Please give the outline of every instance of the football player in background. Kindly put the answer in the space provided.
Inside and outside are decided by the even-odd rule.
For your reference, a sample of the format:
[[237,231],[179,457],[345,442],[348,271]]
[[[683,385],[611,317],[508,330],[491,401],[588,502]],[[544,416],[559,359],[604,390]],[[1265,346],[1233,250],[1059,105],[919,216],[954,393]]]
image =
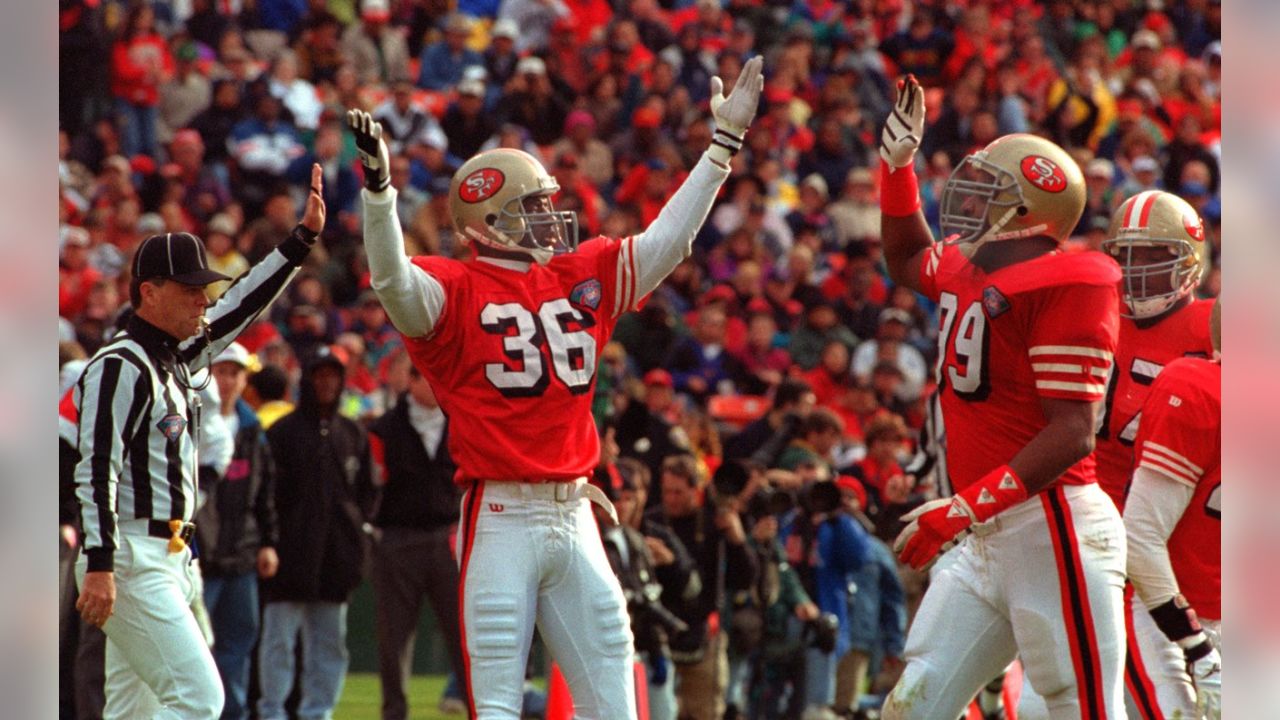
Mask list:
[[941,220],[946,239],[935,244],[922,214],[913,163],[924,129],[923,91],[912,76],[899,83],[898,99],[882,133],[882,238],[891,278],[936,300],[940,309],[938,379],[947,434],[947,464],[956,495],[926,503],[903,518],[908,523],[895,544],[902,560],[915,568],[928,568],[945,549],[956,547],[934,576],[908,635],[904,673],[885,703],[884,718],[955,719],[975,693],[1019,654],[1032,686],[1045,698],[1053,718],[1123,717],[1123,696],[1125,532],[1118,511],[1097,484],[1093,456],[1095,425],[1117,341],[1120,273],[1113,260],[1099,253],[1064,254],[1058,250],[1082,214],[1086,194],[1081,170],[1065,151],[1043,138],[1019,134],[1005,136],[963,159],[943,188]]
[[516,150],[496,149],[474,156],[457,171],[450,186],[449,207],[459,239],[475,251],[471,263],[438,257],[407,258],[388,175],[388,153],[378,124],[366,113],[352,109],[348,116],[365,169],[364,222],[372,284],[421,373],[430,380],[451,423],[450,449],[466,489],[458,538],[463,646],[472,718],[519,718],[525,666],[535,623],[568,682],[579,718],[635,718],[632,639],[622,593],[605,555],[589,500],[613,510],[598,488],[585,482],[598,461],[599,441],[590,411],[598,351],[608,340],[620,315],[635,308],[687,255],[756,112],[763,81],[761,57],[748,60],[728,98],[718,77],[711,81],[711,108],[716,126],[712,143],[651,225],[639,235],[621,239],[597,238],[578,245],[574,213],[556,211],[550,199],[560,187],[535,157]]
[[1165,367],[1153,385],[1144,407],[1136,441],[1137,462],[1123,516],[1128,536],[1128,573],[1137,595],[1163,634],[1180,649],[1185,661],[1182,688],[1194,691],[1195,703],[1183,717],[1221,718],[1221,657],[1218,649],[1221,635],[1221,423],[1220,304],[1214,302],[1212,316],[1213,359],[1179,358]]
[[[1211,357],[1213,350],[1209,335],[1212,301],[1195,299],[1193,294],[1204,274],[1208,256],[1202,219],[1185,200],[1164,191],[1146,191],[1129,198],[1115,212],[1102,250],[1116,259],[1122,269],[1120,334],[1102,420],[1096,443],[1099,482],[1122,512],[1135,466],[1134,448],[1144,404],[1162,368],[1179,357]],[[1131,716],[1140,720],[1193,716],[1196,696],[1187,680],[1181,651],[1171,645],[1139,602],[1136,607],[1131,591],[1126,592],[1126,616],[1128,651],[1125,674]]]

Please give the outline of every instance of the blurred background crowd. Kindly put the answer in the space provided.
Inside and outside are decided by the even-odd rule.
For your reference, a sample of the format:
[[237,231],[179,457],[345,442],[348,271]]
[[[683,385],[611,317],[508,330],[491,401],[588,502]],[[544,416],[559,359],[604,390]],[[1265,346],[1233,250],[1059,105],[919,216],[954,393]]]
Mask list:
[[[455,167],[483,148],[517,147],[539,156],[560,184],[556,208],[578,211],[581,237],[631,235],[648,225],[709,143],[713,126],[707,105],[710,77],[735,78],[745,58],[764,54],[766,83],[762,107],[689,259],[618,330],[600,356],[594,409],[606,449],[599,477],[656,568],[629,590],[652,688],[680,687],[665,717],[719,718],[727,707],[759,717],[794,717],[821,707],[847,713],[890,685],[922,578],[897,568],[888,549],[901,515],[924,498],[948,491],[929,422],[936,335],[933,306],[885,276],[879,233],[877,136],[899,75],[912,72],[925,85],[929,120],[918,169],[925,214],[936,225],[940,188],[958,159],[1007,132],[1041,133],[1067,148],[1085,172],[1088,201],[1069,250],[1097,250],[1117,205],[1154,187],[1178,193],[1203,215],[1213,252],[1201,295],[1220,290],[1220,0],[152,0],[60,0],[59,319],[64,392],[78,365],[121,325],[133,250],[150,234],[186,231],[205,239],[212,267],[234,278],[286,237],[300,215],[312,162],[323,166],[328,219],[320,244],[279,302],[241,337],[242,401],[266,428],[296,408],[318,355],[342,370],[336,409],[361,433],[419,390],[401,341],[370,288],[361,239],[360,166],[342,116],[349,107],[370,110],[389,136],[398,208],[410,253],[467,256],[448,219],[447,188]],[[362,505],[375,529],[381,521],[375,503]]]

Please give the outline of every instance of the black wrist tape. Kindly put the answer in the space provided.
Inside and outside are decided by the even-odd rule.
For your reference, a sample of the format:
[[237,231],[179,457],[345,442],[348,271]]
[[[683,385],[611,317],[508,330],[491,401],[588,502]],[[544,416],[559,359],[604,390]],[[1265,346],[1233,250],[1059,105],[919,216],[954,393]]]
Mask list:
[[1153,619],[1158,627],[1171,641],[1176,642],[1200,633],[1202,629],[1194,612],[1180,594],[1167,602],[1154,608],[1150,612]]

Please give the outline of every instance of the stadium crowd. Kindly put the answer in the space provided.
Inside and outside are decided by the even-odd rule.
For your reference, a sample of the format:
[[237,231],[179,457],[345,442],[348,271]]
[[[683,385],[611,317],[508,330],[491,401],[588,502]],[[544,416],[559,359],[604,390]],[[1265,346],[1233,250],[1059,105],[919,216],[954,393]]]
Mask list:
[[[323,167],[328,220],[319,245],[279,301],[238,340],[243,349],[216,360],[244,370],[206,404],[235,417],[235,462],[208,465],[210,487],[250,468],[266,500],[241,503],[255,519],[246,566],[205,559],[207,605],[211,578],[262,574],[263,599],[346,603],[360,575],[362,535],[396,521],[373,497],[389,462],[368,448],[369,427],[397,406],[428,395],[369,283],[361,235],[360,164],[343,116],[350,107],[372,111],[388,135],[400,218],[411,254],[466,256],[448,217],[447,189],[455,168],[482,148],[517,147],[540,157],[561,186],[555,207],[578,212],[580,238],[629,236],[651,222],[711,138],[709,77],[734,78],[749,55],[765,55],[765,102],[691,256],[618,330],[599,358],[594,411],[605,447],[597,479],[618,508],[621,524],[604,535],[627,591],[637,646],[648,672],[651,717],[816,717],[874,707],[899,668],[908,617],[923,591],[923,575],[897,565],[888,547],[909,509],[949,489],[930,423],[937,316],[925,298],[889,282],[881,256],[876,139],[891,102],[894,77],[911,72],[926,86],[929,121],[918,174],[925,212],[936,233],[940,187],[962,156],[1009,132],[1039,132],[1069,150],[1086,174],[1087,204],[1069,250],[1097,250],[1119,203],[1152,187],[1178,193],[1201,213],[1214,253],[1198,294],[1215,297],[1220,287],[1220,0],[725,0],[60,0],[59,292],[60,354],[64,393],[87,357],[112,335],[129,303],[130,257],[154,233],[191,232],[206,240],[211,268],[235,278],[287,236],[300,215],[313,162]],[[315,411],[324,368],[337,369],[342,389],[333,397],[364,477],[350,501],[316,505],[285,480],[311,474],[304,431],[270,431],[289,414]],[[325,542],[287,518],[305,501],[309,513],[360,514],[344,566],[313,569],[327,592],[263,574],[258,546]],[[67,633],[64,717],[94,717],[92,663],[69,660],[95,628]],[[74,501],[64,495],[62,546],[68,557],[76,544]],[[296,577],[281,549],[279,578]],[[325,665],[345,672],[344,649]],[[260,676],[261,692],[288,681]]]

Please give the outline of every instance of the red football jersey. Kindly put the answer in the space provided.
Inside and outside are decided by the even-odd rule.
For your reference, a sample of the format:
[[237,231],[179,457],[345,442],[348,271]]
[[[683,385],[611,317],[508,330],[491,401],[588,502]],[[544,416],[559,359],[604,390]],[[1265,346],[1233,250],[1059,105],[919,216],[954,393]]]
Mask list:
[[[1013,457],[1046,426],[1041,397],[1092,402],[1103,400],[1118,335],[1119,269],[1113,260],[1100,253],[1052,253],[988,273],[970,263],[957,246],[939,244],[925,254],[920,273],[922,290],[940,305],[939,359],[936,371],[947,441],[947,465],[957,493]],[[1092,454],[1067,470],[1057,482],[1074,485],[1096,482]]]
[[416,367],[428,379],[450,421],[449,450],[459,467],[457,482],[473,480],[568,480],[590,474],[598,461],[599,443],[591,412],[598,354],[610,337],[620,313],[636,306],[634,241],[598,238],[582,244],[575,252],[556,256],[545,266],[533,264],[525,272],[480,261],[463,262],[441,257],[415,257],[412,261],[441,283],[447,300],[430,336],[404,339]]
[[1179,589],[1202,618],[1221,620],[1221,365],[1217,362],[1195,358],[1182,358],[1167,365],[1154,384],[1144,408],[1137,438],[1138,465],[1195,488],[1194,494],[1168,541],[1168,551]]
[[1209,318],[1213,302],[1206,300],[1197,300],[1185,305],[1150,327],[1141,327],[1131,319],[1120,318],[1120,331],[1113,372],[1109,381],[1103,420],[1097,436],[1095,452],[1099,482],[1121,511],[1134,468],[1133,445],[1137,435],[1143,405],[1157,376],[1165,365],[1178,358],[1186,356],[1207,358],[1212,356],[1212,346],[1209,334]]

